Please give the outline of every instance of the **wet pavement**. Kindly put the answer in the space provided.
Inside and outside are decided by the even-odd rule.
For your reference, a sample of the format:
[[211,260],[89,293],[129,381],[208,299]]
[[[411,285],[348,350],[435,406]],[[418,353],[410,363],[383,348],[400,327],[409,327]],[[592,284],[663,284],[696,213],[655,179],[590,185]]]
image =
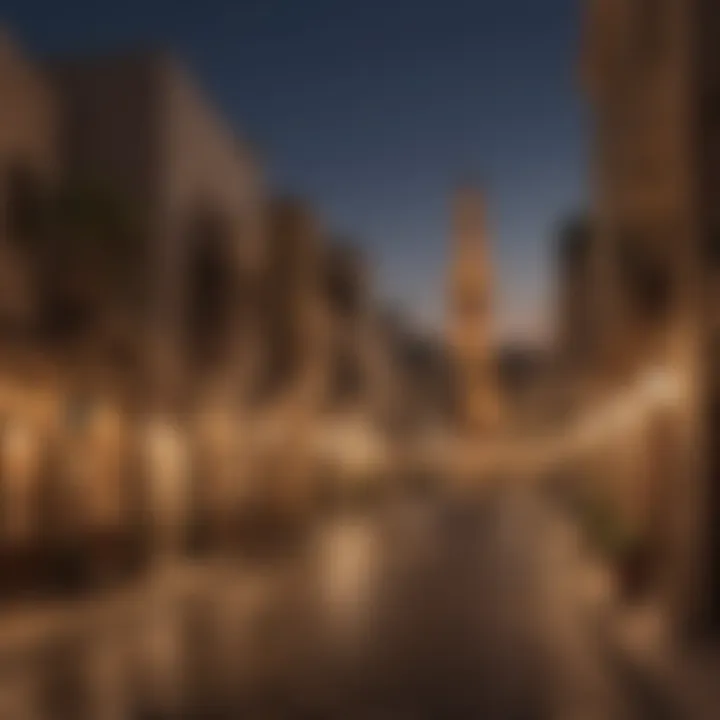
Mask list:
[[225,561],[204,568],[181,592],[167,592],[171,581],[160,578],[122,604],[122,612],[91,613],[79,608],[65,629],[0,652],[0,718],[18,720],[188,718],[612,718],[656,717],[660,706],[673,718],[670,708],[646,686],[636,693],[604,650],[598,612],[582,590],[581,551],[575,537],[538,496],[508,489],[472,503],[455,504],[417,499],[339,513],[320,524],[301,551],[271,561]]

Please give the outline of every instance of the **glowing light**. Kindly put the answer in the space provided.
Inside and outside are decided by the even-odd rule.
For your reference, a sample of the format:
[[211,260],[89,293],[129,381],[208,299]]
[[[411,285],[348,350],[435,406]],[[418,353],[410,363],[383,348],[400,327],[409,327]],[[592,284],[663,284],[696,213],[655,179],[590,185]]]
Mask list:
[[682,387],[678,375],[661,368],[657,368],[650,371],[642,378],[642,390],[649,401],[663,405],[674,405],[682,398]]
[[32,496],[36,479],[37,439],[26,424],[14,421],[6,428],[3,440],[3,469],[5,476],[6,503],[3,509],[5,517],[5,525],[11,536],[22,536],[33,531],[33,519]]
[[367,612],[372,605],[378,577],[378,555],[377,538],[371,526],[359,521],[347,521],[331,528],[322,538],[319,549],[321,594],[323,603],[336,632],[341,634],[359,632]]
[[148,425],[145,436],[147,457],[153,493],[153,507],[159,524],[164,527],[174,527],[182,524],[187,503],[187,463],[180,431],[163,419],[153,419]]
[[332,463],[351,475],[368,473],[381,467],[386,460],[387,450],[382,438],[378,435],[368,423],[359,418],[344,418],[331,421],[320,427],[315,437],[315,449],[319,456],[326,462]]
[[33,455],[34,449],[34,439],[27,426],[18,422],[12,422],[6,430],[5,445],[5,458],[11,472],[16,471],[21,472],[26,469]]

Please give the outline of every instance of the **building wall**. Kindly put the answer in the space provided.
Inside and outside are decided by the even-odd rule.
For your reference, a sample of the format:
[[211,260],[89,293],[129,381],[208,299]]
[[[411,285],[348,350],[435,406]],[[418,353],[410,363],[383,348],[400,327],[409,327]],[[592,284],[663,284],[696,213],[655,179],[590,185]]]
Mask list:
[[51,174],[56,168],[55,106],[53,94],[41,72],[30,58],[25,56],[17,45],[13,43],[9,36],[0,31],[0,90],[3,100],[0,110],[0,163],[6,165],[16,161],[27,164],[43,176]]
[[691,4],[677,0],[668,0],[651,9],[640,3],[606,3],[596,17],[588,42],[589,91],[595,114],[594,167],[595,196],[594,223],[598,233],[595,286],[600,296],[607,360],[611,366],[629,372],[650,357],[660,362],[666,353],[671,315],[681,305],[689,287],[692,256],[700,240],[695,229],[697,193],[695,185],[693,106]]
[[350,246],[337,244],[327,249],[324,260],[325,289],[328,306],[330,327],[329,402],[334,407],[367,410],[373,393],[369,352],[370,332],[368,272],[363,257]]
[[329,352],[329,309],[324,289],[322,230],[318,218],[301,202],[294,199],[282,198],[274,201],[270,210],[266,273],[263,282],[263,314],[268,350],[266,366],[270,372],[264,383],[272,396],[275,392],[295,394],[300,386],[306,386],[309,401],[315,408],[324,396],[324,384],[327,379]]
[[0,314],[3,320],[27,322],[33,311],[34,297],[32,276],[27,249],[22,248],[23,243],[20,213],[32,212],[31,204],[40,198],[46,187],[52,184],[57,171],[55,99],[40,70],[0,28],[0,165]]
[[[703,0],[701,6],[703,13],[699,34],[702,44],[699,54],[699,80],[702,90],[699,100],[698,115],[698,154],[701,167],[702,195],[700,202],[705,221],[704,230],[707,236],[705,251],[708,265],[714,269],[713,293],[717,292],[718,267],[720,267],[720,207],[717,201],[720,191],[720,41],[720,9],[717,4]],[[716,328],[720,327],[717,313],[715,313],[714,324]]]
[[160,211],[169,218],[183,220],[185,215],[203,203],[226,218],[231,227],[238,262],[247,259],[259,250],[256,224],[260,219],[262,192],[259,168],[249,149],[237,136],[206,99],[185,70],[171,59],[165,58],[160,66],[160,79],[162,96],[161,115],[159,202]]
[[[66,179],[72,183],[96,185],[117,197],[134,216],[142,236],[136,263],[144,289],[131,321],[140,357],[136,388],[126,382],[137,405],[155,418],[176,417],[180,409],[189,424],[209,407],[212,415],[235,409],[243,387],[248,385],[250,349],[257,340],[250,328],[262,247],[262,179],[256,162],[178,62],[162,52],[50,61],[49,71],[62,102],[61,146]],[[227,502],[228,474],[237,471],[212,447],[191,457],[193,427],[173,427],[180,437],[188,432],[187,457],[173,461],[171,471],[148,464],[149,502],[160,519],[169,500],[153,495],[155,484],[184,483],[191,461],[203,478],[198,503],[222,494]],[[82,471],[91,476],[102,461],[89,454]],[[110,491],[96,497],[95,515],[110,512],[104,505]],[[169,421],[158,419],[151,422],[163,426]],[[174,480],[167,473],[179,473]]]
[[[147,352],[151,382],[160,397],[175,397],[192,373],[184,353],[189,346],[187,320],[194,299],[191,292],[198,245],[204,244],[215,259],[214,266],[228,270],[222,281],[233,287],[227,303],[247,301],[240,290],[261,248],[261,179],[257,165],[178,63],[163,53],[137,54],[52,61],[49,69],[63,102],[62,145],[67,176],[82,182],[98,183],[119,197],[138,216],[145,239],[145,248],[137,263],[145,269],[146,301],[137,319]],[[196,230],[208,217],[220,233],[204,233]],[[238,340],[243,334],[225,327],[227,340]],[[229,312],[229,323],[239,314]]]
[[145,218],[156,201],[159,172],[159,156],[156,139],[159,128],[159,103],[157,95],[157,61],[154,56],[139,54],[134,56],[113,56],[85,58],[52,58],[47,64],[48,74],[57,91],[61,109],[60,130],[60,146],[64,175],[69,181],[100,186],[132,205],[132,210]]
[[[204,97],[182,66],[166,58],[161,65],[161,101],[160,170],[158,206],[159,241],[166,244],[158,249],[162,257],[158,263],[169,270],[167,278],[167,297],[176,309],[169,309],[172,324],[178,323],[181,338],[186,335],[182,317],[191,302],[188,279],[193,271],[193,258],[199,244],[208,243],[210,252],[215,254],[217,268],[224,267],[228,294],[227,302],[233,306],[218,327],[218,333],[226,343],[224,350],[225,365],[243,375],[243,363],[249,359],[248,347],[258,341],[251,319],[257,300],[257,287],[263,249],[263,180],[257,163],[251,153]],[[205,217],[216,229],[215,238],[205,237],[191,228]]]
[[703,499],[704,506],[710,511],[706,518],[709,527],[707,556],[710,570],[706,574],[709,578],[710,610],[716,626],[720,626],[720,449],[720,374],[718,370],[720,358],[720,315],[717,301],[720,296],[720,193],[720,7],[715,3],[704,0],[698,0],[701,22],[697,32],[700,44],[698,55],[699,83],[701,90],[698,106],[698,142],[696,150],[700,167],[701,193],[699,204],[702,213],[703,253],[702,266],[707,270],[707,281],[705,289],[706,353],[705,370],[707,377],[704,384],[706,433],[705,441],[709,451],[708,465],[709,486]]
[[701,0],[665,0],[661,3],[597,2],[591,3],[586,75],[595,117],[595,191],[598,234],[595,286],[602,300],[605,367],[626,375],[638,375],[658,365],[668,368],[682,388],[682,397],[673,408],[672,445],[674,458],[665,462],[664,472],[655,470],[647,502],[662,503],[663,569],[667,599],[678,621],[697,620],[699,606],[706,602],[709,577],[720,577],[720,550],[709,548],[707,530],[718,526],[717,458],[712,457],[719,426],[712,407],[718,367],[712,354],[714,305],[714,213],[718,159],[713,146],[718,124],[715,106],[717,75],[718,4]]
[[592,229],[586,219],[573,219],[561,230],[557,251],[557,348],[563,368],[582,372],[592,360],[592,355],[596,340],[596,322],[592,293],[592,271],[591,262],[593,247]]

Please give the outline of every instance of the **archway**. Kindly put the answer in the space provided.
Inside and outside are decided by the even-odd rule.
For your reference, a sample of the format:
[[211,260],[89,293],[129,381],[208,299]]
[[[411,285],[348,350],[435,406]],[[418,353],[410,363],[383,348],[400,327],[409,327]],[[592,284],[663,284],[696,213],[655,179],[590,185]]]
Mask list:
[[200,210],[192,217],[188,230],[188,247],[184,294],[185,300],[183,316],[185,355],[192,380],[213,371],[224,358],[232,337],[238,286],[238,277],[231,251],[231,227],[224,217],[208,210]]

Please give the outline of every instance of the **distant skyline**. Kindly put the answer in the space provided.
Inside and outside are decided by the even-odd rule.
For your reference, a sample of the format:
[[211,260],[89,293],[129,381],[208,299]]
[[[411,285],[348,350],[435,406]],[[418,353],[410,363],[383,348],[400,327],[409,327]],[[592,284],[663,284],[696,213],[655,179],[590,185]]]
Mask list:
[[240,134],[258,147],[273,185],[305,195],[317,207],[331,231],[358,242],[375,264],[377,293],[425,326],[442,327],[449,232],[449,206],[453,188],[467,177],[478,178],[488,194],[492,256],[496,265],[495,298],[500,336],[524,338],[546,334],[552,310],[552,242],[562,218],[583,205],[585,194],[585,140],[577,66],[580,46],[579,14],[583,3],[576,0],[264,0],[146,1],[69,0],[60,7],[49,0],[4,0],[0,20],[32,54],[91,52],[159,45],[179,55]]

